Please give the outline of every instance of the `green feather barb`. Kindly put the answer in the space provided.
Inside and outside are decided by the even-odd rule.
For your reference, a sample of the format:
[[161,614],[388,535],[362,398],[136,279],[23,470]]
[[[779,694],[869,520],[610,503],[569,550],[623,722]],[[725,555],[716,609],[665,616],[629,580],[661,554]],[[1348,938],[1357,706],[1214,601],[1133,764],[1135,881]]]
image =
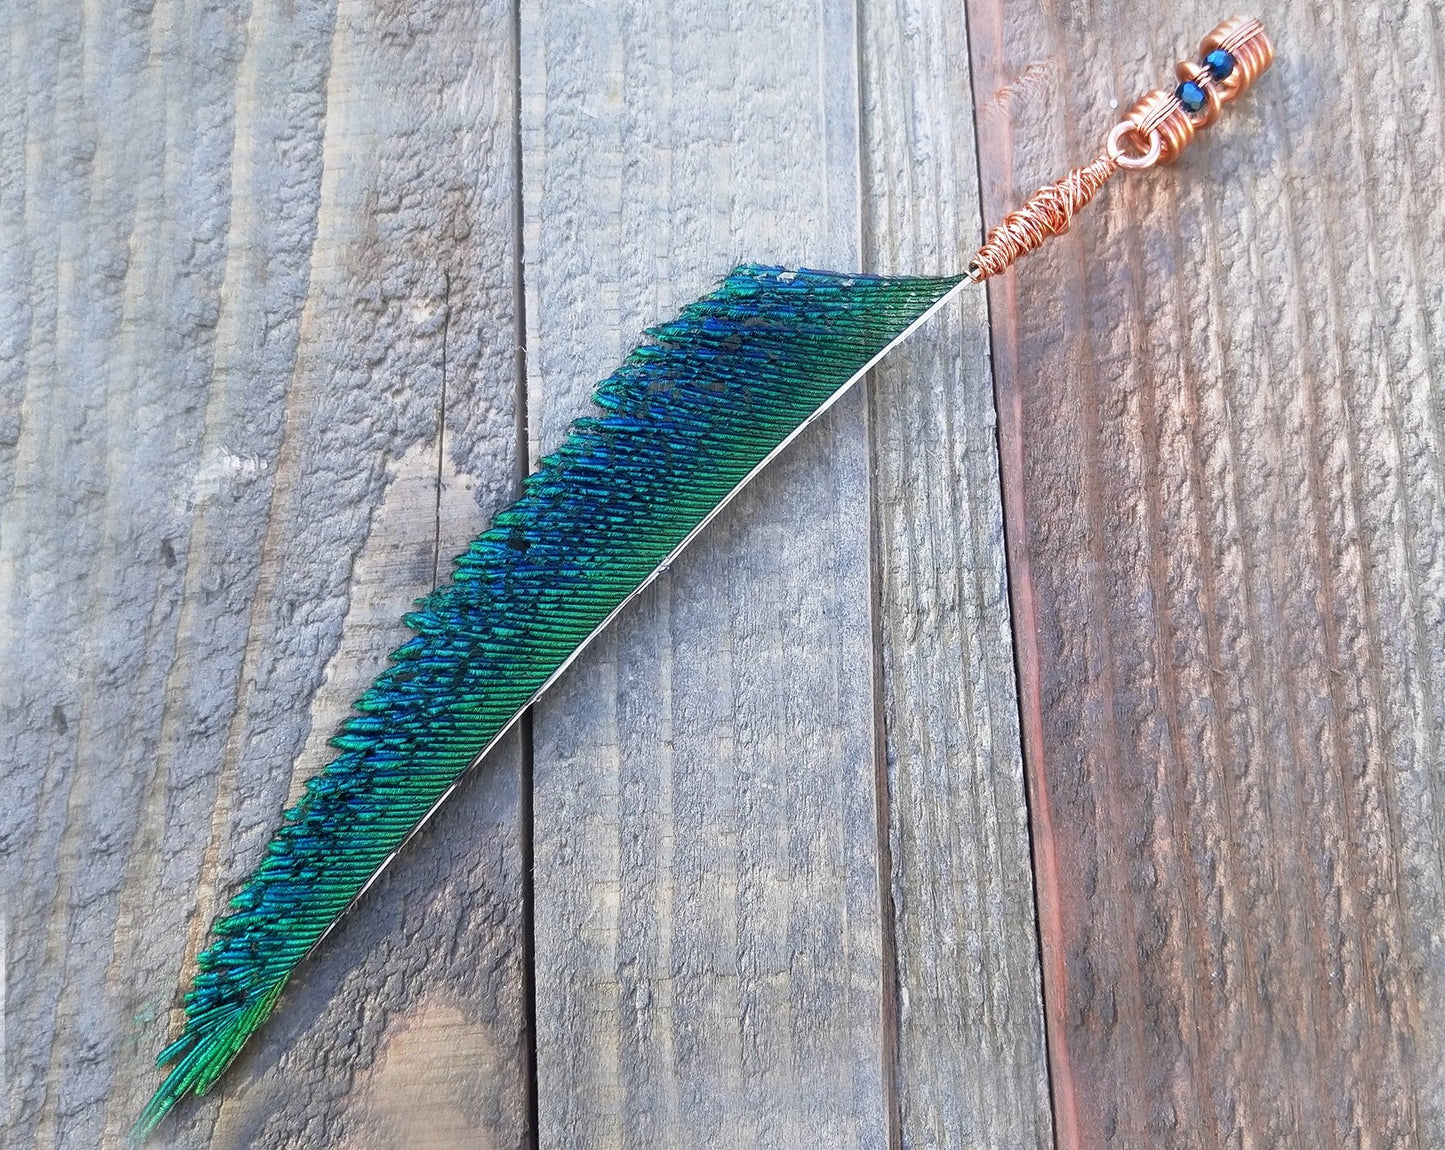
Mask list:
[[963,283],[963,278],[891,278],[739,266],[716,291],[655,330],[595,392],[599,416],[576,421],[567,440],[526,479],[523,492],[455,561],[451,582],[421,600],[404,621],[417,634],[397,650],[330,743],[338,752],[285,815],[260,864],[217,922],[186,1002],[185,1030],[157,1059],[170,1072],[136,1121],[135,1134],[145,1137],[186,1093],[205,1094],[269,1015],[297,963],[313,949],[471,767],[606,623],[764,464]]

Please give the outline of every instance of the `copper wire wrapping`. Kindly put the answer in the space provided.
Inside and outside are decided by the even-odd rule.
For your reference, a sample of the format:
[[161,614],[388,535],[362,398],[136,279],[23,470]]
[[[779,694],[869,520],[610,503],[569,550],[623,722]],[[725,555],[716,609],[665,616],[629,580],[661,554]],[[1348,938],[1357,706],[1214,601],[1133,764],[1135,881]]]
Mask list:
[[1001,272],[1021,256],[1038,248],[1050,237],[1067,231],[1074,213],[1086,205],[1119,167],[1116,160],[1105,153],[1085,166],[1073,169],[1066,177],[1037,191],[1018,209],[1010,213],[989,233],[987,240],[970,261],[968,276],[976,281]]
[[1201,41],[1198,60],[1181,62],[1176,66],[1177,86],[1152,90],[1140,99],[1109,134],[1104,154],[1055,183],[1040,189],[991,231],[968,265],[968,275],[975,283],[1000,272],[1050,238],[1068,230],[1074,213],[1087,204],[1118,169],[1139,170],[1175,160],[1193,140],[1197,130],[1213,122],[1223,105],[1251,86],[1273,61],[1273,48],[1259,19],[1238,17],[1222,22]]

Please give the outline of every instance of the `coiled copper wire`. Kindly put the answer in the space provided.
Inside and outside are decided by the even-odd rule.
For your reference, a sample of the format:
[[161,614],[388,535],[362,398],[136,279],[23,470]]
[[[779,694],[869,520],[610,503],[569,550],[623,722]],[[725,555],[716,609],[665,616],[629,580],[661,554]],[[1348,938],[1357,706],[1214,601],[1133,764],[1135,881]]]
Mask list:
[[1158,88],[1147,93],[1125,114],[1124,121],[1134,126],[1130,137],[1137,142],[1148,140],[1157,134],[1161,143],[1159,160],[1171,163],[1193,140],[1197,124],[1180,102],[1174,88]]
[[1234,58],[1235,66],[1231,75],[1220,81],[1216,81],[1223,101],[1228,102],[1250,87],[1270,65],[1273,59],[1273,48],[1262,23],[1256,18],[1234,17],[1223,22],[1204,38],[1200,46],[1201,57],[1218,48],[1226,51]]
[[[1110,134],[1104,154],[1055,183],[1040,189],[991,231],[968,265],[968,277],[977,282],[1003,271],[1017,259],[1041,246],[1045,240],[1068,230],[1074,214],[1088,203],[1118,168],[1136,170],[1175,160],[1194,138],[1196,131],[1215,120],[1223,104],[1245,91],[1273,61],[1273,48],[1259,19],[1234,17],[1218,25],[1199,45],[1200,58],[1219,48],[1234,60],[1229,74],[1218,80],[1206,61],[1183,61],[1175,68],[1180,86],[1154,89],[1139,100]],[[1203,105],[1192,113],[1183,104],[1180,94],[1185,83],[1194,85],[1203,96]]]
[[1106,153],[1085,166],[1074,169],[1062,179],[1038,190],[1018,209],[1008,214],[1000,224],[991,230],[984,245],[976,252],[968,267],[968,276],[976,282],[1001,272],[1017,259],[1039,247],[1050,237],[1067,231],[1074,214],[1088,203],[1119,167],[1117,160]]

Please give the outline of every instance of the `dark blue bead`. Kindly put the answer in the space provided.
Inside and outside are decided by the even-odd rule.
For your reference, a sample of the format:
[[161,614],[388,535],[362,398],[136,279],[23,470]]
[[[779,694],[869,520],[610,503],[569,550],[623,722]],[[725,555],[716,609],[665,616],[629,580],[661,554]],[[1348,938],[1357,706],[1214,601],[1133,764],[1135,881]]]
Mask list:
[[1229,52],[1218,48],[1209,52],[1204,58],[1204,62],[1217,82],[1227,78],[1233,72],[1235,65],[1235,59]]
[[1180,84],[1176,90],[1176,95],[1185,109],[1193,114],[1205,107],[1206,99],[1203,89],[1191,80]]

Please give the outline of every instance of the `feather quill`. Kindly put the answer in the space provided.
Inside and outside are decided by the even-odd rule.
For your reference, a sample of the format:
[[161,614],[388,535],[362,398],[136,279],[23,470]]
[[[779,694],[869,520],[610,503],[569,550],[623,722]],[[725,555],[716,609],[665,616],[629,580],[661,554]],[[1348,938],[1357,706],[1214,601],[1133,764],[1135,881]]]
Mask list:
[[455,561],[451,582],[421,600],[404,621],[417,634],[399,648],[330,742],[337,754],[287,811],[261,862],[217,922],[185,1001],[185,1030],[157,1058],[170,1071],[135,1123],[136,1137],[148,1135],[186,1093],[205,1094],[271,1012],[297,963],[316,947],[456,784],[603,627],[763,465],[967,281],[963,277],[889,278],[745,265],[734,270],[715,292],[687,306],[677,318],[646,333],[649,338],[594,393],[600,415],[575,421],[567,440],[526,479],[523,492]]

